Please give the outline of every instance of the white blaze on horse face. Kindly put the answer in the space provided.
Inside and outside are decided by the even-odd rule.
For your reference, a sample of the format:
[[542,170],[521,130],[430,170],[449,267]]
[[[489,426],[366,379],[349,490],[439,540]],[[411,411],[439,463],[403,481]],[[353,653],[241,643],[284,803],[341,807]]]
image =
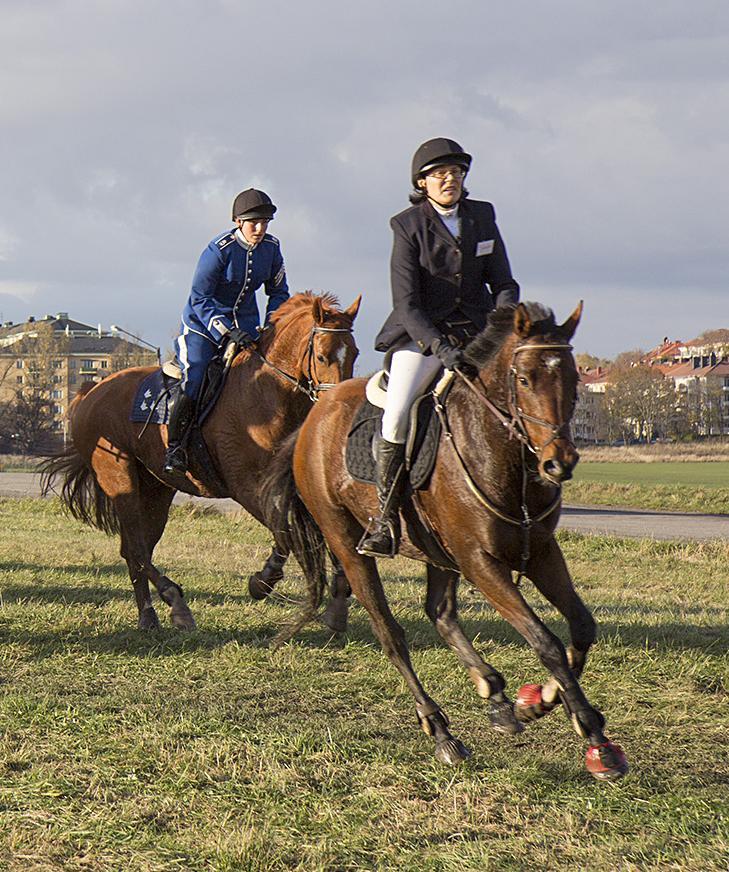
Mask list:
[[559,367],[561,363],[561,358],[556,355],[548,358],[544,360],[544,364],[548,372],[552,373],[556,371]]
[[344,371],[344,366],[346,359],[348,348],[346,344],[342,343],[342,344],[337,350],[335,358],[340,368],[340,372],[343,373]]

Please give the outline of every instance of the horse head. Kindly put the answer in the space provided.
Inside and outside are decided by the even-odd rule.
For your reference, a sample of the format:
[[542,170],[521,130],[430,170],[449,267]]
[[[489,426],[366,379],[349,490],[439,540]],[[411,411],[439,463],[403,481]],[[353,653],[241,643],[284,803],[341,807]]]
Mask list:
[[508,367],[508,406],[513,419],[536,457],[538,473],[543,480],[556,485],[571,478],[579,456],[571,437],[570,423],[577,398],[578,373],[572,352],[570,341],[580,321],[583,305],[581,301],[573,312],[561,325],[556,324],[553,312],[537,303],[519,303],[513,312],[513,335],[510,342],[505,343],[504,353],[510,356]]
[[261,351],[267,362],[275,366],[286,377],[297,382],[314,400],[319,393],[352,376],[354,364],[359,352],[353,336],[353,327],[361,301],[361,295],[345,310],[339,309],[337,298],[332,294],[317,295],[308,291],[293,296],[279,307],[271,318],[271,331],[265,331]]

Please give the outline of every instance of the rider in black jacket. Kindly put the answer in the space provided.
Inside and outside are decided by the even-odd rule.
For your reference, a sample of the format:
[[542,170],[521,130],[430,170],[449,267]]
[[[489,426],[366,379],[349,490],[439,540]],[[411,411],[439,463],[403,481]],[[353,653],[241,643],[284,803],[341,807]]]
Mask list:
[[390,219],[394,235],[391,263],[392,311],[376,338],[375,349],[391,352],[390,375],[381,436],[377,443],[377,489],[380,514],[358,546],[359,552],[376,556],[394,556],[399,546],[399,506],[408,415],[413,400],[424,391],[442,365],[453,370],[462,363],[462,346],[486,324],[488,313],[497,306],[519,301],[519,286],[512,276],[505,247],[496,224],[494,209],[490,203],[470,200],[463,182],[473,160],[456,141],[438,137],[422,144],[413,155],[411,207]]

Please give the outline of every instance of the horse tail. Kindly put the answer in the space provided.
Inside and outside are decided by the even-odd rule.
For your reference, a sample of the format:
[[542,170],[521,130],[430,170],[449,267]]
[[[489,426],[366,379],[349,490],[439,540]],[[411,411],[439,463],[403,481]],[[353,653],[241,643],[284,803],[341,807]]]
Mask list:
[[119,519],[112,502],[99,485],[92,470],[72,445],[63,450],[49,456],[38,466],[41,473],[41,491],[44,497],[55,490],[54,485],[57,478],[61,478],[60,500],[73,517],[108,534],[120,533]]
[[284,440],[274,456],[267,473],[261,484],[262,508],[266,524],[273,533],[279,548],[294,553],[306,577],[309,605],[298,626],[312,619],[321,603],[327,580],[326,558],[327,550],[323,534],[298,493],[293,475],[293,456],[298,434],[298,429]]
[[[120,533],[119,519],[112,502],[98,483],[92,470],[72,444],[65,448],[48,456],[37,466],[41,476],[41,494],[46,497],[51,491],[55,492],[55,481],[60,478],[61,483],[60,500],[73,517],[108,534]],[[95,385],[91,384],[87,389],[84,384],[68,408],[70,419],[81,399]]]

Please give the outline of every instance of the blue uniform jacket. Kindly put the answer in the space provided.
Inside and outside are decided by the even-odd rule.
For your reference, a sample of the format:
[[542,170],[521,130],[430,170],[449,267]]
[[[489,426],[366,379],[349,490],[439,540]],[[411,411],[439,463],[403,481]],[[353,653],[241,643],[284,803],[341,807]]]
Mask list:
[[284,263],[278,239],[268,233],[257,246],[252,247],[242,240],[240,233],[229,231],[213,239],[201,255],[193,279],[191,292],[181,320],[190,330],[207,338],[217,344],[234,325],[255,337],[261,322],[255,292],[263,284],[268,300],[264,325],[268,322],[270,316],[289,296]]

